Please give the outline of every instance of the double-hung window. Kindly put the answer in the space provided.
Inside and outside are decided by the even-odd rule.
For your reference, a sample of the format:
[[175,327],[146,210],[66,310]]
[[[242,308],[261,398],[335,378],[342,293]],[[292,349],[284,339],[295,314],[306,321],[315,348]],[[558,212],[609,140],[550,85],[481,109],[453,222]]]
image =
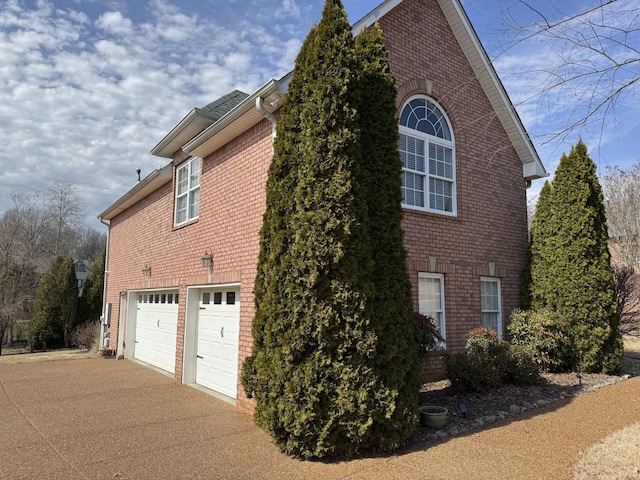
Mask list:
[[502,338],[502,322],[501,307],[500,284],[500,280],[497,278],[482,277],[480,282],[481,286],[481,298],[482,320],[482,325],[485,327],[490,328],[498,332],[499,337]]
[[442,338],[446,338],[445,317],[444,284],[444,276],[440,274],[419,273],[419,280],[418,284],[419,296],[419,313],[433,318],[436,324],[438,331]]
[[400,115],[400,126],[399,151],[403,166],[402,181],[403,206],[416,209],[451,215],[456,215],[455,147],[448,120],[438,105],[426,97],[415,97],[405,104]]
[[198,218],[199,212],[200,180],[200,158],[195,157],[186,161],[176,168],[175,210],[175,224],[176,226]]

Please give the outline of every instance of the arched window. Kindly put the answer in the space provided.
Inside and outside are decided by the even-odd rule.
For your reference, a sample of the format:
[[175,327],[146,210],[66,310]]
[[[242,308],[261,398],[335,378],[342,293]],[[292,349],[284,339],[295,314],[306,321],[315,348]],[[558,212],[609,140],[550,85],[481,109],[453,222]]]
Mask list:
[[430,99],[421,96],[410,99],[403,108],[400,117],[400,135],[399,150],[403,165],[402,182],[403,206],[411,208],[452,215],[456,214],[455,155],[455,145],[449,122],[440,107]]

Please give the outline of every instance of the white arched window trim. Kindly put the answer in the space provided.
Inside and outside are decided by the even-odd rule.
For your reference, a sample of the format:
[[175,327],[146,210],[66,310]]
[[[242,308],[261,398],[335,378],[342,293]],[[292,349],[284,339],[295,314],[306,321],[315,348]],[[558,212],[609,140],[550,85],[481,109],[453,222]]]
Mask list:
[[457,215],[456,184],[456,167],[455,140],[449,119],[437,102],[427,96],[417,95],[407,100],[400,113],[400,123],[399,127],[400,139],[399,147],[401,159],[403,163],[402,180],[403,207],[405,208],[453,216]]

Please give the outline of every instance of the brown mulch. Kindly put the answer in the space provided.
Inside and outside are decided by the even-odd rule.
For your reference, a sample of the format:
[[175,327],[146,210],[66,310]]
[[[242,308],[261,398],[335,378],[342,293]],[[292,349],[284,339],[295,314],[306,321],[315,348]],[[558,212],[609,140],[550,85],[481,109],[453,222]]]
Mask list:
[[593,374],[581,374],[581,378],[574,373],[554,374],[547,373],[542,375],[542,381],[539,385],[525,386],[507,385],[482,393],[458,393],[453,390],[448,380],[426,383],[421,390],[420,404],[441,406],[448,409],[447,425],[442,429],[437,431],[424,427],[417,428],[409,441],[408,449],[421,449],[454,437],[488,428],[493,424],[505,419],[514,420],[525,412],[568,399],[632,377],[640,376],[640,356],[623,356],[622,371],[620,375]]

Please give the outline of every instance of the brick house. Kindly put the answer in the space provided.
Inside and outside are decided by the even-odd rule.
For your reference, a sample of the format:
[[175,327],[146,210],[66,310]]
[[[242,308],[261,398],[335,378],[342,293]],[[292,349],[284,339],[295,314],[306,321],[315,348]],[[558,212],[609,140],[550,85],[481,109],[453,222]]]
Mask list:
[[[169,159],[166,166],[150,174],[98,216],[109,228],[106,280],[104,346],[116,350],[118,355],[140,360],[172,374],[177,382],[205,386],[246,411],[253,410],[238,381],[239,370],[252,348],[253,291],[268,168],[277,113],[290,77],[270,81],[250,95],[235,91],[201,109],[193,108],[153,149],[152,154]],[[502,331],[504,319],[519,303],[519,285],[527,247],[526,189],[532,180],[548,175],[458,0],[387,0],[354,25],[354,34],[378,20],[383,29],[398,90],[397,105],[401,137],[399,146],[403,163],[404,230],[415,308],[436,318],[449,351],[461,350],[468,330],[483,324]]]

